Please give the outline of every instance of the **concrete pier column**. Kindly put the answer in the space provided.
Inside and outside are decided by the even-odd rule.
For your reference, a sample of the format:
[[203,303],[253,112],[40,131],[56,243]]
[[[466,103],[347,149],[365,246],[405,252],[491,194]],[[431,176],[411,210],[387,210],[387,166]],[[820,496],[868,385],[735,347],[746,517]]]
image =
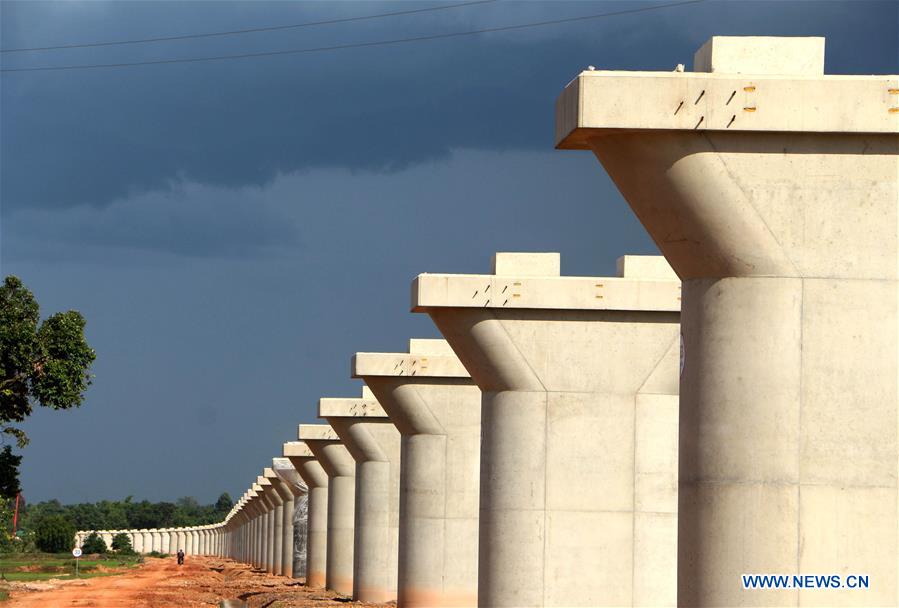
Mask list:
[[283,454],[288,458],[305,482],[308,488],[307,515],[306,570],[306,586],[313,588],[325,587],[328,533],[328,475],[307,444],[302,441],[284,443]]
[[272,458],[272,469],[278,479],[279,483],[273,485],[282,500],[280,553],[276,552],[276,560],[280,560],[280,574],[287,577],[293,578],[295,545],[294,536],[294,525],[295,497],[301,496],[305,498],[308,491],[305,483],[289,459],[282,457]]
[[257,482],[262,488],[259,498],[260,502],[263,506],[263,512],[261,516],[262,546],[261,544],[261,568],[272,574],[273,544],[273,516],[276,506],[271,495],[271,482],[263,476],[257,477]]
[[153,541],[151,531],[148,529],[141,529],[140,531],[142,538],[143,553],[145,554],[149,553],[153,551]]
[[151,545],[151,552],[153,551],[160,552],[160,536],[158,530],[154,529],[150,529],[149,533]]
[[662,257],[623,257],[617,277],[560,277],[560,255],[497,253],[492,275],[420,274],[413,286],[413,310],[428,312],[482,391],[478,601],[480,606],[675,606],[677,419],[680,283]]
[[328,476],[326,575],[326,587],[345,596],[351,596],[353,592],[354,541],[355,509],[355,462],[347,449],[341,442],[335,431],[328,425],[299,425],[299,438],[309,447]]
[[405,607],[476,606],[477,602],[481,392],[445,340],[412,340],[408,353],[356,353],[353,362],[353,376],[364,380],[402,435],[398,568],[398,605]]
[[143,537],[142,533],[138,530],[133,529],[128,531],[132,544],[132,548],[135,552],[139,554],[143,553]]
[[100,535],[102,539],[105,543],[108,550],[111,546],[112,541],[113,535],[111,531],[103,530]]
[[[694,73],[584,72],[568,85],[557,103],[557,148],[592,150],[683,282],[683,365],[680,419],[681,443],[678,598],[681,606],[899,605],[899,533],[897,503],[899,457],[897,337],[899,333],[897,274],[899,181],[899,76],[824,75],[824,38],[713,37],[694,56]],[[741,573],[869,575],[869,589],[742,589]]]
[[252,516],[251,533],[251,558],[250,563],[257,568],[262,568],[263,542],[263,532],[262,521],[265,511],[265,507],[262,501],[262,487],[257,483],[252,484],[253,497],[250,503],[250,511]]
[[185,539],[186,545],[185,550],[185,554],[190,555],[196,555],[196,542],[195,531],[193,527],[189,527],[185,529]]
[[271,468],[264,468],[263,476],[268,483],[264,488],[265,497],[270,506],[267,516],[267,526],[268,530],[266,559],[267,563],[267,570],[270,574],[281,575],[281,558],[283,538],[283,501],[277,488],[281,483],[277,476]]
[[357,601],[381,603],[395,600],[397,596],[400,457],[401,447],[400,434],[369,390],[364,386],[362,398],[320,400],[319,415],[330,423],[356,462],[356,492],[353,599]]

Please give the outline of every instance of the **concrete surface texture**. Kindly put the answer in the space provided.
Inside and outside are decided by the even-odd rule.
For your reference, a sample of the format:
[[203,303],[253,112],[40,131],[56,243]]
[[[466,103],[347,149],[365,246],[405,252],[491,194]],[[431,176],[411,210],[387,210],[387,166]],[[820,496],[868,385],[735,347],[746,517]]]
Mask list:
[[405,607],[477,606],[477,556],[481,393],[446,341],[412,339],[407,353],[357,353],[353,359],[353,376],[363,379],[402,436],[398,567],[398,605]]
[[400,464],[401,449],[400,434],[383,409],[367,388],[363,387],[362,397],[345,399],[324,398],[319,401],[319,417],[326,419],[340,438],[355,461],[356,499],[354,541],[353,600],[380,603],[391,601],[397,598]]
[[283,443],[283,455],[288,458],[307,484],[308,492],[307,513],[306,584],[311,587],[325,587],[326,583],[328,505],[328,475],[307,444],[302,441]]
[[[897,205],[899,201],[899,76],[823,75],[824,40],[715,37],[696,54],[693,73],[592,71],[580,74],[561,94],[556,109],[557,147],[592,150],[683,281],[683,371],[681,380],[678,599],[681,606],[899,605],[899,527],[897,523],[897,257]],[[742,590],[741,573],[799,573],[868,574],[872,583],[868,590]]]
[[610,606],[675,605],[677,413],[680,283],[662,259],[622,259],[622,277],[559,277],[560,254],[497,253],[492,275],[419,275],[412,286],[413,310],[429,314],[482,391],[478,603],[482,606]]
[[356,470],[355,461],[334,430],[328,425],[300,425],[298,436],[310,449],[328,476],[327,527],[327,540],[325,582],[327,588],[346,596],[351,596],[353,592],[355,501],[356,486],[355,479]]

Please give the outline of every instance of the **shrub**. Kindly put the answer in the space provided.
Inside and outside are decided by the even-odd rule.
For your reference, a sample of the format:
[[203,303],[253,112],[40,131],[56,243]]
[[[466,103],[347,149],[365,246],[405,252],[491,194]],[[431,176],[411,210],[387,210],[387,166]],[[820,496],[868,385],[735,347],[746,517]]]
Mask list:
[[112,549],[119,554],[129,555],[134,553],[131,542],[131,539],[129,535],[125,533],[117,533],[112,540]]
[[35,541],[37,548],[41,551],[49,553],[56,553],[67,552],[73,548],[75,541],[75,527],[67,520],[60,516],[49,516],[39,522],[35,529]]
[[97,554],[106,553],[107,547],[104,540],[95,532],[91,532],[84,541],[81,548],[84,554]]

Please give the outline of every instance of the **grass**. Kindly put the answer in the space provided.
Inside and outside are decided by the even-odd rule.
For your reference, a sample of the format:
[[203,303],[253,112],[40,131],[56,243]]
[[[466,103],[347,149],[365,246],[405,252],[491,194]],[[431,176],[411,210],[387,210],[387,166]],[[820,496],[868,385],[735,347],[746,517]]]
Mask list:
[[[54,579],[60,579],[65,580],[75,578],[75,559],[69,554],[0,554],[0,578],[9,581],[36,581]],[[88,578],[113,575],[118,573],[102,571],[99,567],[108,568],[122,568],[126,569],[135,567],[142,559],[138,556],[111,556],[102,556],[98,559],[81,559],[79,565],[79,573],[78,578]]]

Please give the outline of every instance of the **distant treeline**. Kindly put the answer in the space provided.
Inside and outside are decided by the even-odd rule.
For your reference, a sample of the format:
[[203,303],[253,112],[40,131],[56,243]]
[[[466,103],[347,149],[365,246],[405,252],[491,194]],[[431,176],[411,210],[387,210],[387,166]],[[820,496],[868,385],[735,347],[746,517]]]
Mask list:
[[27,530],[33,528],[40,520],[53,516],[61,516],[73,524],[77,530],[110,530],[175,527],[201,525],[215,523],[221,521],[234,505],[228,493],[223,493],[215,503],[210,505],[201,505],[193,497],[183,497],[174,502],[154,502],[146,501],[134,502],[130,496],[120,501],[105,501],[64,505],[57,500],[53,500],[25,505],[19,527]]

